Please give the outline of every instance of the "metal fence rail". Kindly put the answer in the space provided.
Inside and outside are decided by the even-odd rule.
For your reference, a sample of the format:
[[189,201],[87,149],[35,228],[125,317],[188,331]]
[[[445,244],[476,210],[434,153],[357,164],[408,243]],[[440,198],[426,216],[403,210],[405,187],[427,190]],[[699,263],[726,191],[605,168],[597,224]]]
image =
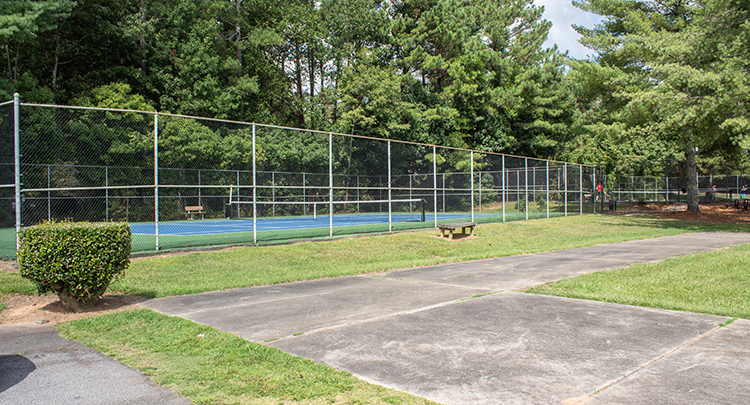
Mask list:
[[[15,102],[0,104],[0,194],[0,258],[14,257],[17,229],[50,220],[127,221],[132,225],[134,252],[199,246],[250,243],[271,243],[290,240],[435,227],[440,222],[460,219],[493,222],[580,214],[596,210],[593,203],[596,169],[592,166],[352,135],[151,112],[32,104]],[[409,219],[421,210],[425,209],[425,221]],[[196,218],[186,207],[200,212]]]

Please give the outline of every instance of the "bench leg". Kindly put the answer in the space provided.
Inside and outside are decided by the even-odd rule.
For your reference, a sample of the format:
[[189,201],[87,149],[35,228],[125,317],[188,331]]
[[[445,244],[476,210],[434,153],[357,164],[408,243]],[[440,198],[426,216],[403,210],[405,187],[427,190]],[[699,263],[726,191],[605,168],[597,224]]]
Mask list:
[[450,229],[452,230],[449,230],[449,240],[452,240],[454,235],[454,230]]

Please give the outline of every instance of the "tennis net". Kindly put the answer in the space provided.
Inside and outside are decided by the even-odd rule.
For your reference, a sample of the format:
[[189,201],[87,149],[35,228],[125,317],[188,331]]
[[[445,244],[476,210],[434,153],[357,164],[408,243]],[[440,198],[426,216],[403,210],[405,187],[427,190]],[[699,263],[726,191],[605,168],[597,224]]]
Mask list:
[[425,222],[425,200],[421,199],[371,200],[342,200],[328,201],[324,200],[310,201],[295,201],[288,197],[282,201],[265,199],[239,198],[235,196],[230,202],[230,216],[235,219],[262,218],[268,218],[331,221],[339,225],[351,225],[402,222]]

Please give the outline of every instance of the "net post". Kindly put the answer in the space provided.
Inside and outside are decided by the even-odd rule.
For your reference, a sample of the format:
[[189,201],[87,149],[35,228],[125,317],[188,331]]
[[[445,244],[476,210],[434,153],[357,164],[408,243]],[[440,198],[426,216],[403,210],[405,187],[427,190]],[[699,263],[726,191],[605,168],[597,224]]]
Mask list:
[[20,95],[16,92],[13,97],[14,97],[14,148],[15,173],[14,174],[15,180],[14,184],[15,188],[15,217],[16,239],[16,251],[18,251],[19,243],[19,234],[21,226],[21,196],[20,192],[21,188],[21,172],[20,149]]
[[155,206],[154,210],[155,226],[155,250],[159,251],[159,180],[159,173],[158,150],[158,113],[154,115],[154,192]]
[[231,216],[232,208],[232,203],[233,191],[233,187],[230,183],[229,190],[229,196],[227,205],[229,208],[229,217],[226,219],[231,219],[232,215]]
[[420,203],[421,218],[421,222],[425,222],[426,221],[426,217],[425,206],[427,202],[425,199],[420,199],[419,203]]

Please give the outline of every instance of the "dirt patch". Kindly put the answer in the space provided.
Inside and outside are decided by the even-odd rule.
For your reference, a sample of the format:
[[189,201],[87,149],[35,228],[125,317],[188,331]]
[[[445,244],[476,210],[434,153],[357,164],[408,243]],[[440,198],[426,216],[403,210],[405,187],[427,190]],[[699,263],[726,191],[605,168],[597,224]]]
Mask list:
[[688,212],[684,203],[663,204],[657,203],[648,203],[646,204],[618,205],[618,213],[626,215],[631,214],[649,215],[658,217],[716,224],[737,224],[750,225],[750,210],[736,209],[733,205],[729,205],[722,203],[700,204],[700,212]]
[[0,325],[9,324],[40,322],[46,321],[53,324],[60,322],[78,319],[113,312],[136,308],[138,303],[145,299],[139,296],[123,294],[105,294],[97,304],[82,312],[74,312],[65,308],[54,294],[39,295],[6,294],[0,301],[7,306],[0,313]]

